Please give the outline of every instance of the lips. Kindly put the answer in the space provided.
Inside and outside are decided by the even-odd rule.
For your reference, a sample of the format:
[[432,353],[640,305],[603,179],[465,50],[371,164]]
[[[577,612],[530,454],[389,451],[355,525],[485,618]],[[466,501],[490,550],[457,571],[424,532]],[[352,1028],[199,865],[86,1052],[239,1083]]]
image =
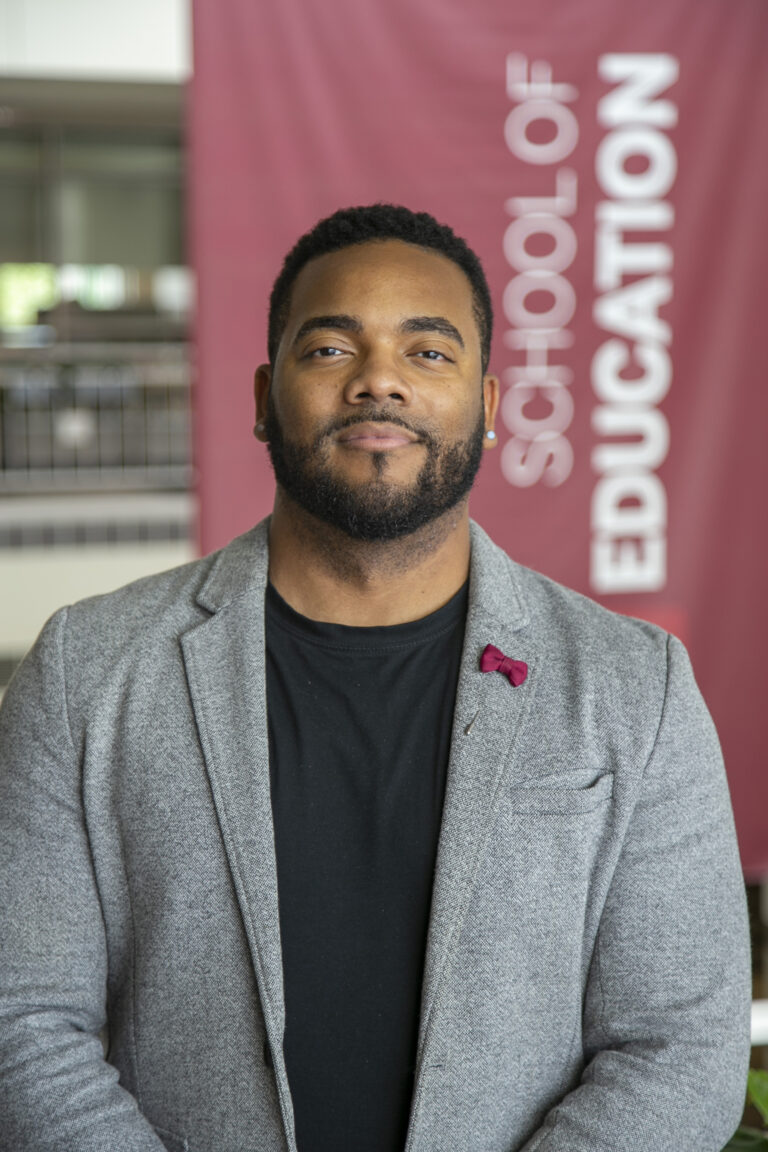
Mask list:
[[397,449],[417,442],[418,437],[408,429],[398,425],[374,422],[355,424],[342,430],[336,438],[338,443],[350,448],[371,451],[383,451]]

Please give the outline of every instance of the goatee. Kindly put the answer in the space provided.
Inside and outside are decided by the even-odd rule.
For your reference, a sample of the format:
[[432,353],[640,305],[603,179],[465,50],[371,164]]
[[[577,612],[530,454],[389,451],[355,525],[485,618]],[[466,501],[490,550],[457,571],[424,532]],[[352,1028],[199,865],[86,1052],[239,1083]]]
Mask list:
[[[310,515],[360,541],[391,541],[410,535],[454,508],[471,490],[481,462],[485,426],[482,408],[476,426],[466,440],[450,444],[434,430],[408,422],[395,412],[379,409],[358,409],[348,416],[331,421],[309,446],[296,444],[285,438],[270,399],[265,424],[269,453],[277,482],[292,499]],[[387,481],[387,452],[373,453],[375,477],[367,483],[351,485],[333,473],[330,464],[330,436],[354,424],[377,422],[401,426],[416,434],[426,450],[426,459],[415,481],[408,487]]]

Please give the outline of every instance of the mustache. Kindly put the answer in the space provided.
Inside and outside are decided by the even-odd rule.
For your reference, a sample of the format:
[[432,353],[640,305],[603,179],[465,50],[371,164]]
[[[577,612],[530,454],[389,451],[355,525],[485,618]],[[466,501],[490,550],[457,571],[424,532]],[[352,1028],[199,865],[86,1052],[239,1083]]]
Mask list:
[[430,429],[421,424],[407,421],[395,411],[378,408],[361,408],[345,416],[337,417],[327,423],[322,431],[315,440],[315,446],[319,446],[322,441],[329,436],[358,424],[383,423],[404,428],[426,444],[432,444],[435,440],[434,435]]

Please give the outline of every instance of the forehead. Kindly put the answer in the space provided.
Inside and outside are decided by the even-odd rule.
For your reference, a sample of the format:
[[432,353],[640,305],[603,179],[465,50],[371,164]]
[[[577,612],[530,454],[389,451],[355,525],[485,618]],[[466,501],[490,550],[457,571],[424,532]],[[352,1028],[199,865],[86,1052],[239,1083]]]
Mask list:
[[295,329],[311,314],[353,314],[369,320],[391,318],[398,321],[409,315],[428,315],[443,316],[453,321],[467,340],[471,340],[475,327],[471,284],[461,268],[441,253],[396,240],[386,240],[359,244],[317,257],[306,264],[294,282],[287,322],[287,330]]

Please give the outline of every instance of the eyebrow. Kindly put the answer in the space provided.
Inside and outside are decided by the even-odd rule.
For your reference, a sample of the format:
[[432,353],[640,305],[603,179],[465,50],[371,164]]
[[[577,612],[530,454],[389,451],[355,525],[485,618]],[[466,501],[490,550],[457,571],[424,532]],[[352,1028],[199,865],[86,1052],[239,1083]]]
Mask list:
[[[315,331],[331,329],[361,333],[365,330],[360,317],[349,314],[333,314],[310,317],[301,324],[294,340],[294,344]],[[461,349],[465,350],[465,343],[457,327],[443,316],[414,316],[403,320],[400,325],[400,332],[408,333],[436,332],[456,342]]]
[[454,341],[464,350],[465,346],[464,340],[455,325],[445,318],[438,316],[418,316],[408,318],[401,323],[400,328],[403,333],[436,332]]
[[309,334],[317,330],[332,329],[360,333],[363,329],[362,321],[357,317],[347,314],[337,314],[333,315],[323,315],[309,318],[302,323],[293,342],[296,343]]

